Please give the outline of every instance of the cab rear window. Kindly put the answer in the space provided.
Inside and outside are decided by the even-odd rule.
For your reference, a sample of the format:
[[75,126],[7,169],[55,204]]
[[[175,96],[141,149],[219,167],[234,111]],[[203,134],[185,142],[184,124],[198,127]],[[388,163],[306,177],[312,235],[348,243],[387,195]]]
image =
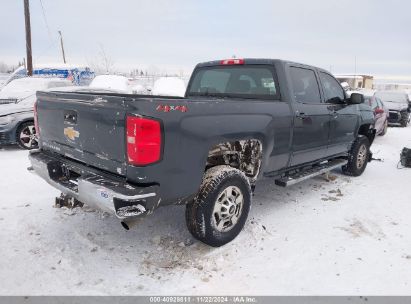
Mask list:
[[256,65],[242,65],[240,66],[221,66],[205,67],[197,69],[189,88],[188,93],[189,96],[203,96],[226,97],[233,97],[259,99],[279,99],[278,83],[275,76],[275,72],[272,66]]

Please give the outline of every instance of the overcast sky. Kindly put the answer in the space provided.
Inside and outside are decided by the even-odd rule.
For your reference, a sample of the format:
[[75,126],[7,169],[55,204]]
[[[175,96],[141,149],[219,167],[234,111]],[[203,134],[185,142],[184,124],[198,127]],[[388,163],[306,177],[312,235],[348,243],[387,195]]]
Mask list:
[[[252,57],[281,58],[311,64],[329,69],[334,73],[353,73],[357,57],[357,72],[385,75],[411,76],[411,1],[401,0],[288,0],[284,1],[262,0],[210,0],[204,1],[186,0],[30,0],[34,63],[60,62],[61,58],[57,30],[63,31],[67,60],[71,63],[88,63],[98,59],[100,44],[119,70],[126,70],[154,65],[164,70],[184,70],[189,72],[197,62],[232,57]],[[23,0],[0,0],[0,60],[10,64],[21,60],[25,55]],[[43,16],[41,1],[44,8]]]

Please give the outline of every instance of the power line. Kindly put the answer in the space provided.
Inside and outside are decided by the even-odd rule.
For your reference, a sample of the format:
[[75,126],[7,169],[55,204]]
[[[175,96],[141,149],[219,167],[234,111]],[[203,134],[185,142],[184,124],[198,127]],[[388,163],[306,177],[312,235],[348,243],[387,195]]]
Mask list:
[[50,40],[52,40],[52,36],[51,32],[47,19],[44,7],[42,0],[39,0],[41,7],[44,20],[46,27],[47,28]]

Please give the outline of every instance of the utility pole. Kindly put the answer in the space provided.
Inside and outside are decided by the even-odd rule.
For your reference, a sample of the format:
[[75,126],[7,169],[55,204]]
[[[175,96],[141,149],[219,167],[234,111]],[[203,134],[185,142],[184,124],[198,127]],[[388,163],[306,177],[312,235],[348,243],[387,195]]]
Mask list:
[[58,32],[60,36],[61,49],[62,49],[63,62],[66,64],[66,61],[64,48],[63,41],[62,33],[63,32],[59,31]]
[[32,77],[33,71],[32,56],[31,37],[30,13],[29,8],[29,0],[24,0],[24,9],[25,21],[26,41],[26,49],[27,65],[26,70],[27,68],[27,75]]

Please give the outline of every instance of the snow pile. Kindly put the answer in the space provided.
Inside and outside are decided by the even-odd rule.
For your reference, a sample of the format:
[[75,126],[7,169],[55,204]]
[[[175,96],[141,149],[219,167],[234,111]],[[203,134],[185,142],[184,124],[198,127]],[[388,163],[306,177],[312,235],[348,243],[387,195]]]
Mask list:
[[132,93],[135,94],[147,94],[148,91],[147,90],[145,87],[139,84],[137,84],[131,87],[131,89]]
[[176,96],[183,97],[185,94],[185,90],[186,90],[184,82],[182,79],[175,77],[162,77],[155,81],[154,86],[152,91],[153,95],[168,96]]
[[131,93],[130,87],[130,83],[127,77],[116,75],[99,75],[94,78],[90,84],[89,87],[95,89],[100,89],[111,90],[120,92],[125,93]]

